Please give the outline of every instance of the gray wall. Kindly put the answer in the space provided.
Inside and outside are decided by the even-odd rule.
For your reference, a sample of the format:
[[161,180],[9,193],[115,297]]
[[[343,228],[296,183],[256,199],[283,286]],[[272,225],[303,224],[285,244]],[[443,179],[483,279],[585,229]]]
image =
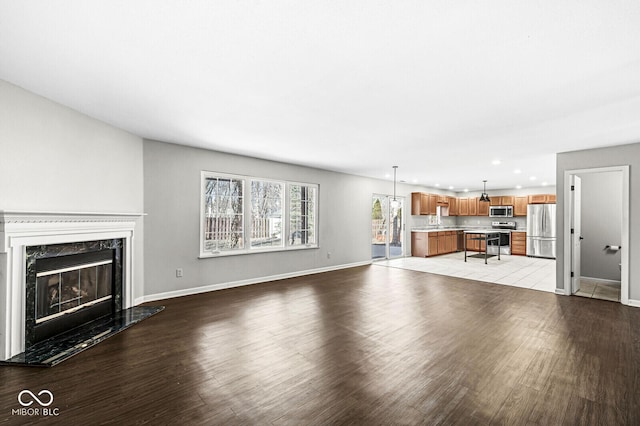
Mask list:
[[581,204],[581,233],[584,239],[581,243],[581,276],[611,280],[620,281],[621,277],[619,266],[621,259],[620,252],[604,250],[605,245],[621,245],[621,229],[622,213],[620,209],[622,205],[622,172],[601,172],[601,173],[580,174],[582,191]]
[[[564,171],[592,168],[630,165],[630,238],[629,255],[630,261],[629,270],[630,280],[629,285],[630,291],[629,298],[635,300],[640,300],[640,264],[637,260],[640,253],[640,218],[638,214],[640,210],[640,173],[636,173],[640,168],[640,143],[596,149],[559,153],[556,158],[557,173],[556,178],[558,183],[564,182]],[[570,259],[564,259],[564,243],[563,238],[558,238],[558,255],[556,267],[557,285],[558,289],[564,289],[568,283],[564,283],[564,262],[570,262]],[[557,206],[558,236],[564,236],[564,212],[567,207],[563,198],[564,191],[559,188]]]
[[[20,88],[0,79],[0,210],[138,213],[143,211],[142,139],[134,136]],[[136,230],[135,255],[142,260],[143,224],[140,220]],[[144,283],[141,263],[135,271],[135,283]],[[134,296],[139,297],[143,290],[140,285],[139,292]]]
[[[393,194],[393,182],[365,178],[304,167],[154,141],[144,140],[144,208],[148,215],[145,219],[145,253],[146,295],[152,296],[170,292],[188,291],[202,287],[228,284],[322,268],[330,268],[371,260],[371,206],[373,194]],[[319,249],[313,249],[249,254],[199,259],[200,181],[202,170],[319,184]],[[405,196],[409,207],[411,187],[398,184],[398,196]],[[176,278],[176,268],[185,270],[182,278]]]

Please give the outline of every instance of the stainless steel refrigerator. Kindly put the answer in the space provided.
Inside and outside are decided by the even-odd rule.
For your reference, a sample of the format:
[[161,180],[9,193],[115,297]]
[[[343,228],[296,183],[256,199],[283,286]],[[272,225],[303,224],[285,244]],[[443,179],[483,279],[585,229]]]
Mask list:
[[527,210],[527,223],[526,252],[527,256],[549,258],[556,258],[556,204],[529,204]]

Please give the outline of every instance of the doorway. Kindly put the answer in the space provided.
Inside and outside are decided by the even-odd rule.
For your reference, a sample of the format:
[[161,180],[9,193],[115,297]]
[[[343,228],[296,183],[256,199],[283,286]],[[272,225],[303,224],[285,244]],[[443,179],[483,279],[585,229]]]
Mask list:
[[371,255],[373,260],[380,260],[396,258],[404,256],[404,242],[405,238],[404,233],[405,230],[403,210],[405,202],[404,197],[395,197],[388,195],[374,194],[372,198],[371,223]]
[[[575,295],[610,300],[618,300],[624,305],[629,305],[629,166],[599,168],[565,171],[564,214],[564,294]],[[619,271],[619,298],[612,297],[616,286]]]

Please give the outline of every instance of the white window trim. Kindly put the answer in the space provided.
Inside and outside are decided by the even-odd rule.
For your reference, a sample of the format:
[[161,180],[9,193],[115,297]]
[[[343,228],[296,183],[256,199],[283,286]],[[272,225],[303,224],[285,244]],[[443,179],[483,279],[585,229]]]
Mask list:
[[[304,182],[280,180],[244,175],[240,175],[210,171],[201,171],[200,210],[199,259],[243,255],[286,251],[315,249],[319,248],[319,237],[318,232],[320,219],[318,215],[319,209],[320,188],[318,184]],[[213,251],[204,250],[205,242],[204,236],[205,212],[205,194],[207,178],[239,179],[243,181],[243,207],[242,224],[244,248],[240,249]],[[283,184],[284,192],[282,214],[283,228],[283,245],[274,247],[251,247],[250,230],[247,229],[247,224],[251,219],[251,180],[279,183]],[[289,219],[290,207],[290,185],[299,185],[315,188],[316,198],[313,206],[315,242],[311,244],[299,245],[289,245],[290,225]]]

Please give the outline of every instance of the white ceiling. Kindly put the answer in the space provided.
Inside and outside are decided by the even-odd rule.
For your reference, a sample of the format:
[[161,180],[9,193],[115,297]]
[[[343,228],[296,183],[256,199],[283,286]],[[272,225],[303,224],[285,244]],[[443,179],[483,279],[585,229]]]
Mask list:
[[288,1],[236,0],[106,0],[18,1],[0,0],[0,78],[142,137],[382,178],[398,165],[398,179],[430,186],[479,189],[487,178],[487,189],[540,186],[543,181],[555,185],[555,153],[586,148],[640,142],[640,2],[619,0],[525,1],[298,0]]

